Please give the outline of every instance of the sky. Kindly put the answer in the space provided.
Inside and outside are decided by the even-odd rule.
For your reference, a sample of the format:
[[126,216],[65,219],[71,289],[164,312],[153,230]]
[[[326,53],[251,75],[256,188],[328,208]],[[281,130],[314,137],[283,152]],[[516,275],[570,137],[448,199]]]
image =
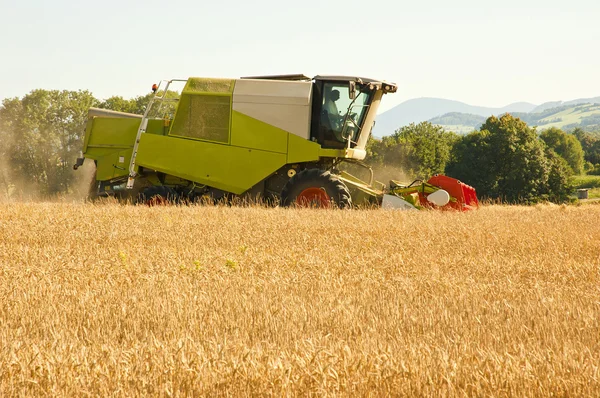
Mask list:
[[510,0],[501,1],[439,0],[408,1],[396,0],[294,1],[272,0],[234,1],[172,0],[168,1],[0,0],[0,99],[24,96],[33,89],[90,90],[99,100],[117,95],[129,98],[148,93],[153,83],[163,79],[186,78],[191,76],[236,78],[242,76],[301,73],[310,76],[332,74],[377,78],[398,84],[398,93],[384,97],[381,110],[386,110],[408,99],[423,97],[447,98],[481,106],[498,107],[521,101],[533,103],[600,96],[600,1]]

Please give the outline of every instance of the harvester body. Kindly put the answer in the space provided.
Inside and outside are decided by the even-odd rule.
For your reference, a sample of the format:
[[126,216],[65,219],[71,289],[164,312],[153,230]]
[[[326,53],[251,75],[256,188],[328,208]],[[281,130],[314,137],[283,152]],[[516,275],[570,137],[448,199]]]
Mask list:
[[354,204],[381,203],[386,191],[400,197],[400,193],[374,181],[365,182],[337,168],[343,161],[361,164],[366,154],[365,149],[382,95],[397,91],[394,84],[370,79],[339,76],[318,76],[312,79],[302,75],[287,75],[236,79],[188,78],[178,98],[169,97],[171,80],[154,88],[155,94],[143,116],[94,108],[90,109],[84,140],[83,156],[96,162],[96,190],[99,195],[127,195],[147,200],[154,196],[193,200],[199,197],[220,198],[241,195],[279,200],[282,204],[321,205],[336,204],[342,208]]

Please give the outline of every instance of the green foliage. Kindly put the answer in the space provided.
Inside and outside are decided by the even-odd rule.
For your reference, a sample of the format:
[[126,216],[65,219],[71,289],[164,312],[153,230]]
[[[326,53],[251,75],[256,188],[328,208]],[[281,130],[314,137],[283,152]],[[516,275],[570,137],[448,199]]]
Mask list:
[[584,152],[584,157],[585,161],[594,164],[600,163],[600,134],[596,133],[591,133],[587,132],[580,128],[573,129],[573,135],[577,138],[581,145]]
[[564,159],[575,174],[581,174],[584,169],[584,153],[580,143],[576,136],[567,134],[561,130],[554,127],[543,131],[540,135],[540,138],[544,141],[549,148]]
[[0,140],[2,144],[2,173],[3,177],[0,181],[7,193],[14,187],[22,192],[49,195],[67,191],[74,178],[71,167],[82,146],[83,130],[88,108],[97,105],[98,101],[87,91],[34,90],[21,99],[15,98],[5,99],[0,108]]
[[[127,100],[119,96],[114,96],[102,101],[97,100],[89,91],[62,91],[37,89],[22,97],[5,99],[0,107],[0,184],[0,194],[7,197],[13,194],[38,195],[45,196],[71,192],[77,179],[83,177],[74,172],[72,167],[81,149],[88,108],[97,107],[128,113],[143,114],[153,94],[152,93]],[[157,110],[162,116],[173,117],[176,102],[169,102]],[[174,91],[169,91],[165,97],[174,98],[180,95]]]
[[600,188],[600,176],[590,175],[580,175],[573,178],[573,185],[575,189],[584,188]]
[[592,167],[592,168],[588,170],[587,174],[596,176],[600,176],[600,164],[598,164]]
[[541,192],[543,193],[542,197],[554,202],[561,202],[566,201],[568,197],[574,190],[572,175],[572,170],[567,161],[552,150],[547,150],[546,155],[549,165],[548,178],[545,191]]
[[[584,189],[584,188],[588,190],[588,198],[600,198],[600,174],[596,175],[580,175],[574,177],[573,182],[574,189]],[[600,172],[600,164],[598,165],[598,171]]]
[[456,112],[452,112],[430,119],[429,122],[436,125],[458,125],[475,126],[479,126],[485,122],[486,118],[483,116],[466,113]]
[[491,116],[482,126],[480,131],[476,131],[460,139],[453,148],[451,161],[446,169],[447,174],[467,182],[476,188],[480,197],[499,198],[512,203],[530,203],[545,199],[555,201],[565,201],[571,189],[569,182],[570,170],[566,162],[552,151],[546,150],[543,142],[538,139],[535,129],[529,128],[525,122],[508,114],[499,117]]
[[98,106],[99,108],[108,109],[116,111],[130,113],[139,114],[143,114],[148,103],[151,97],[151,94],[144,96],[140,96],[127,100],[120,96],[114,96],[107,99],[101,102]]
[[[147,106],[154,94],[150,92],[149,94],[129,99],[125,99],[120,96],[113,96],[99,103],[98,108],[108,109],[121,112],[137,114],[144,114]],[[153,107],[152,115],[150,117],[165,117],[173,118],[176,106],[176,102],[164,102],[161,107]],[[178,98],[180,94],[176,91],[169,90],[164,98]],[[159,91],[158,96],[163,95],[163,91]],[[161,113],[154,114],[156,111]]]
[[450,157],[451,149],[458,136],[428,122],[424,122],[417,124],[413,123],[398,130],[391,136],[383,137],[381,141],[371,139],[367,148],[371,164],[383,164],[404,169],[408,173],[416,177],[425,179],[434,174],[442,173]]

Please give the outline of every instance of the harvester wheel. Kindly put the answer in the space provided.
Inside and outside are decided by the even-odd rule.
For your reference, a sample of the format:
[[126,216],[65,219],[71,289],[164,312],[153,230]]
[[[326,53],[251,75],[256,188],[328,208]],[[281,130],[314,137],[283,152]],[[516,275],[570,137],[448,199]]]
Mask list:
[[171,188],[163,186],[152,186],[145,188],[142,192],[138,197],[138,203],[145,204],[149,206],[166,205],[172,203],[176,203],[177,199],[176,192]]
[[283,206],[288,206],[295,205],[301,207],[312,207],[329,208],[333,206],[340,208],[348,208],[352,206],[351,196],[346,185],[334,175],[327,171],[316,169],[308,169],[300,172],[293,176],[287,183],[283,189],[281,195],[281,202]]

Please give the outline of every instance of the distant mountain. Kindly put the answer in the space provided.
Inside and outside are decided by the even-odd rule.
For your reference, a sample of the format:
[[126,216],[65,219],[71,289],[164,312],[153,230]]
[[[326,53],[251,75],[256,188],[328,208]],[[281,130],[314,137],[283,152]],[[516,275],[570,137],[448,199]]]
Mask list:
[[413,123],[417,123],[450,113],[463,113],[488,117],[493,114],[501,114],[509,112],[529,112],[536,108],[536,105],[524,102],[514,103],[501,108],[494,108],[468,105],[462,102],[437,98],[419,98],[406,101],[383,113],[378,115],[376,124],[373,130],[374,135],[381,136],[392,134],[396,130],[401,127]]
[[[600,104],[588,104],[564,105],[554,108],[547,109],[538,113],[510,112],[513,116],[517,117],[526,122],[530,126],[538,127],[538,132],[551,127],[556,127],[567,131],[577,127],[589,131],[600,131]],[[465,134],[480,128],[485,121],[487,117],[485,116],[453,112],[427,120],[431,123],[440,126],[449,131],[453,131],[460,134]]]
[[[600,101],[596,103],[578,103],[573,104],[570,100],[569,102],[563,102],[561,106],[555,108],[547,109],[541,112],[533,113],[523,113],[525,114],[514,113],[513,115],[520,118],[531,126],[537,126],[538,130],[542,130],[553,127],[559,128],[565,130],[570,130],[577,127],[590,131],[600,131]],[[570,103],[572,105],[564,105]]]
[[479,126],[484,123],[487,117],[478,115],[463,113],[452,112],[428,120],[430,123],[440,125],[461,125],[470,126],[474,127]]
[[528,112],[534,113],[538,113],[550,109],[568,105],[591,104],[600,104],[600,97],[594,97],[592,98],[582,98],[564,102],[560,101],[547,102],[540,105]]
[[462,113],[452,112],[428,120],[430,123],[444,127],[447,131],[453,131],[459,134],[466,134],[480,127],[489,116],[484,116]]
[[411,123],[419,123],[425,121],[440,125],[449,130],[459,133],[468,133],[474,129],[478,129],[489,116],[510,113],[520,118],[532,126],[538,126],[540,130],[551,127],[566,129],[578,127],[588,130],[600,129],[600,96],[591,98],[583,98],[567,101],[559,101],[547,102],[538,106],[533,104],[522,102],[514,103],[501,108],[474,106],[457,101],[435,98],[419,98],[406,101],[379,115],[373,131],[374,135],[379,137],[392,134],[398,129]]

